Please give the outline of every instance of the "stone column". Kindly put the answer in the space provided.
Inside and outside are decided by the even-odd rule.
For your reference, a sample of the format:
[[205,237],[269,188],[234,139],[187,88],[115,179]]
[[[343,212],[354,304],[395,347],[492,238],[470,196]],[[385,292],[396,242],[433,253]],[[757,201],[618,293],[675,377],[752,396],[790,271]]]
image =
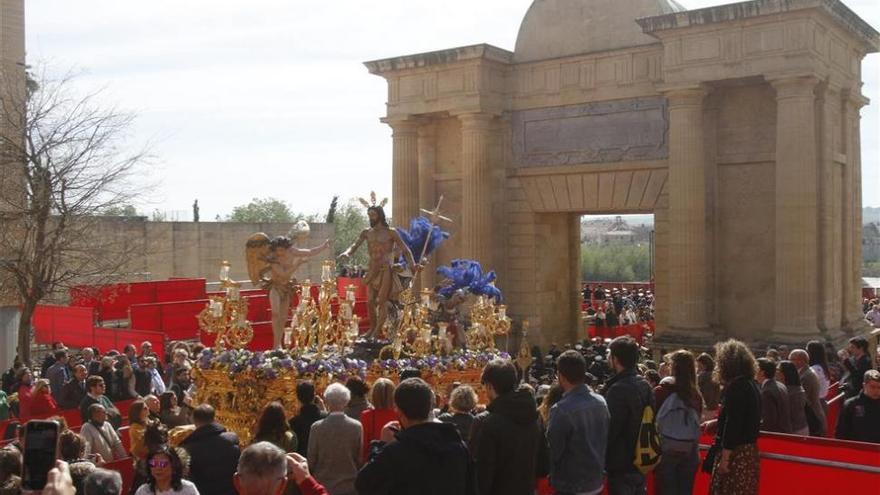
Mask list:
[[817,317],[818,290],[817,255],[819,241],[818,230],[818,158],[815,90],[819,80],[813,76],[784,78],[771,81],[777,93],[777,133],[775,179],[776,197],[775,220],[775,310],[774,333],[776,339],[800,341],[818,334]]
[[473,113],[460,115],[462,144],[462,223],[460,231],[462,242],[462,257],[479,261],[487,271],[492,268],[492,184],[490,154],[490,126],[493,116],[486,114]]
[[860,110],[868,102],[858,90],[846,92],[845,116],[844,121],[845,130],[844,135],[847,161],[844,167],[842,216],[843,228],[843,312],[842,323],[845,328],[853,328],[863,325],[864,318],[861,309],[862,224],[861,146],[860,141]]
[[[434,175],[436,164],[436,151],[435,124],[427,123],[420,126],[418,132],[419,200],[419,208],[432,209],[437,203]],[[427,269],[422,271],[420,277],[421,287],[433,288],[433,274],[438,265],[433,263]],[[441,229],[450,227],[441,225]],[[436,261],[436,256],[431,261]]]
[[667,299],[670,303],[669,324],[673,331],[683,329],[691,330],[708,329],[708,296],[706,246],[707,241],[706,222],[706,174],[703,112],[706,89],[700,86],[666,91],[669,108],[669,189],[668,280],[669,294]]
[[408,228],[409,221],[419,214],[419,167],[418,144],[418,122],[413,120],[389,120],[388,124],[393,128],[393,157],[392,202],[393,207],[391,215],[394,226]]

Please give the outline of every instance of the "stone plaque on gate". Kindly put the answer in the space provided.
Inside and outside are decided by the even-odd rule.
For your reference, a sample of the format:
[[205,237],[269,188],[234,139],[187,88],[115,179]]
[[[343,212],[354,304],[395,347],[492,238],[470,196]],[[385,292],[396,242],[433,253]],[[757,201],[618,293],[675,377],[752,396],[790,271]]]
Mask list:
[[662,97],[646,97],[513,112],[512,119],[513,143],[513,154],[518,167],[558,166],[593,163],[664,159],[668,157],[668,117],[666,99]]

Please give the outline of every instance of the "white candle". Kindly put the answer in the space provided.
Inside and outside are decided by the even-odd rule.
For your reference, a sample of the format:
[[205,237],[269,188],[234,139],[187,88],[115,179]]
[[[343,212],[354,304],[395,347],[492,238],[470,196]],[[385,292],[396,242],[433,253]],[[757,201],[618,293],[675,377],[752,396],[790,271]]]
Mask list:
[[229,281],[230,266],[228,262],[229,261],[224,261],[221,265],[220,271],[219,274],[219,279],[222,281]]
[[325,261],[322,265],[322,282],[328,282],[332,280],[332,262]]
[[218,318],[222,317],[223,311],[223,306],[221,302],[217,300],[212,300],[210,304],[210,309],[213,317]]
[[285,328],[284,333],[284,337],[283,342],[285,346],[290,346],[292,342],[292,329],[290,328]]
[[348,285],[346,289],[346,299],[351,302],[354,303],[356,299],[356,290],[355,286],[352,285]]
[[499,306],[498,307],[498,312],[499,316],[501,319],[505,319],[507,315],[506,316],[506,311],[507,307],[505,305],[501,305]]

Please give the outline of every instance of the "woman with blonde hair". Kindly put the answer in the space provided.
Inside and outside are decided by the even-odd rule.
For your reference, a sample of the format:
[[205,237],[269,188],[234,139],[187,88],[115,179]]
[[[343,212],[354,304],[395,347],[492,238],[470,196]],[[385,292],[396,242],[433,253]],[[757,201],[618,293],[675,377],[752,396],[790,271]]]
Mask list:
[[753,495],[758,493],[760,463],[757,442],[761,421],[761,402],[760,391],[755,381],[758,365],[752,353],[744,343],[732,339],[717,344],[715,349],[717,374],[722,385],[721,410],[717,423],[712,422],[707,426],[717,425],[715,442],[703,465],[704,471],[711,472],[712,476],[710,491],[711,495]]
[[394,408],[394,393],[396,388],[393,382],[386,378],[379,378],[373,384],[370,398],[374,409],[364,410],[361,414],[360,419],[363,429],[363,445],[362,452],[364,460],[368,459],[369,446],[372,441],[380,439],[382,429],[387,423],[398,420],[398,416]]
[[439,416],[439,420],[443,422],[454,424],[462,438],[467,443],[470,439],[470,432],[474,419],[473,411],[476,407],[478,399],[477,394],[471,386],[467,385],[460,385],[453,390],[450,396],[449,405],[449,411]]

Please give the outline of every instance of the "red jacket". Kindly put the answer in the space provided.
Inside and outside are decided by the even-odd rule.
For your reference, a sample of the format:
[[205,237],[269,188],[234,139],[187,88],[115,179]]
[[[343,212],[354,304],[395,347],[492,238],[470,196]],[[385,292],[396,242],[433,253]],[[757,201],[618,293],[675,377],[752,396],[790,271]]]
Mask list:
[[310,476],[305,479],[299,484],[299,488],[302,495],[330,495],[328,491],[313,478]]
[[34,414],[31,412],[32,400],[32,393],[33,387],[30,385],[21,385],[18,390],[19,412],[19,418],[28,418]]
[[43,393],[39,393],[32,396],[30,410],[30,414],[33,416],[38,416],[42,415],[53,414],[59,410],[56,402],[52,396],[47,392]]
[[363,437],[362,458],[365,463],[368,459],[370,441],[376,440],[380,440],[381,432],[384,426],[390,422],[399,420],[397,413],[393,410],[389,409],[369,409],[361,412],[361,422],[363,429]]

